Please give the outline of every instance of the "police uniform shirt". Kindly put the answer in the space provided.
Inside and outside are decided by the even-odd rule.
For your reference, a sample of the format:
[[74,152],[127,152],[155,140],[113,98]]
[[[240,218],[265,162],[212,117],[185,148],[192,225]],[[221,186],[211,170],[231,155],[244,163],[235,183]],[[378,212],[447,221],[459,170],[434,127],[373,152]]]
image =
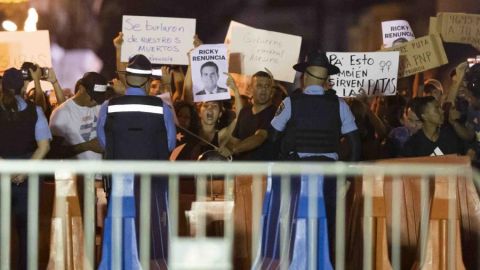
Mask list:
[[[284,131],[289,120],[291,116],[291,102],[290,97],[286,97],[281,104],[278,109],[275,116],[271,122],[272,127],[280,132]],[[346,134],[357,130],[357,127],[355,123],[355,119],[349,107],[343,99],[339,97],[339,108],[341,123],[341,133]],[[325,91],[324,88],[318,85],[313,85],[306,87],[303,93],[309,95],[324,95]],[[333,159],[338,160],[338,153],[324,153],[320,154],[310,153],[298,153],[299,157],[302,158],[319,155],[325,156]]]
[[[169,151],[173,151],[175,147],[176,143],[176,129],[175,125],[172,111],[168,105],[164,104],[163,111],[167,133],[168,147]],[[106,142],[105,125],[107,117],[108,101],[107,99],[102,105],[100,109],[98,122],[97,125],[97,136],[100,144],[105,150]],[[126,89],[125,95],[129,95],[146,96],[145,91],[141,88],[137,88],[131,87]]]
[[[52,136],[51,132],[49,128],[47,119],[43,111],[39,106],[35,106],[36,108],[37,116],[37,120],[35,126],[35,137],[36,141],[47,140],[51,140]],[[27,108],[27,104],[25,100],[20,96],[16,94],[15,99],[16,99],[19,111],[23,111]]]

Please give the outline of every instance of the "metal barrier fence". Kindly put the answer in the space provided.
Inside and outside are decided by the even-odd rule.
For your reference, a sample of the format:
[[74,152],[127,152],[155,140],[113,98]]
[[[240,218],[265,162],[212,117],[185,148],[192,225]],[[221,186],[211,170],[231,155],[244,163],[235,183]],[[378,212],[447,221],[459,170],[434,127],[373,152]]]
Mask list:
[[[94,174],[134,173],[140,176],[140,213],[139,258],[143,269],[150,269],[150,184],[152,175],[168,175],[169,188],[170,228],[169,269],[234,269],[232,254],[234,234],[233,219],[228,217],[225,209],[224,236],[212,238],[205,235],[206,220],[201,218],[196,221],[196,237],[179,237],[177,231],[178,225],[179,177],[194,174],[197,182],[196,189],[197,198],[205,198],[207,192],[205,183],[209,175],[225,175],[225,201],[234,201],[235,192],[232,192],[236,175],[252,175],[252,212],[251,255],[252,265],[257,260],[262,240],[260,225],[262,221],[262,200],[264,193],[262,186],[262,178],[266,178],[269,186],[274,181],[281,181],[281,207],[289,207],[291,190],[290,182],[291,176],[300,175],[308,177],[308,210],[311,217],[316,216],[318,188],[312,180],[318,175],[335,176],[337,191],[336,202],[334,258],[332,262],[336,269],[349,269],[353,259],[350,255],[353,245],[359,245],[362,252],[360,262],[352,269],[406,269],[402,257],[402,219],[404,215],[401,204],[408,201],[402,189],[402,177],[411,176],[418,185],[420,198],[413,196],[419,206],[419,231],[417,236],[419,253],[416,262],[419,269],[432,262],[431,255],[424,253],[434,244],[429,238],[432,228],[430,224],[433,196],[429,187],[433,178],[445,179],[447,187],[445,195],[448,211],[445,228],[448,237],[443,259],[449,269],[460,269],[457,264],[458,250],[454,248],[459,240],[455,225],[459,219],[459,204],[463,193],[459,193],[459,179],[466,179],[471,185],[480,183],[478,173],[465,164],[430,164],[410,163],[400,164],[296,163],[199,162],[103,161],[60,161],[0,160],[0,270],[10,269],[11,205],[11,175],[21,173],[29,174],[28,227],[28,269],[38,269],[39,174],[71,173],[84,175],[83,222],[84,239],[83,243],[84,269],[95,269],[95,214]],[[280,258],[277,269],[289,269],[289,259],[293,250],[289,250],[291,235],[290,211],[282,211],[280,218]],[[320,269],[317,260],[318,219],[308,218],[307,227],[310,237],[308,247],[306,269]],[[378,209],[378,196],[384,196],[387,191],[376,184],[389,178],[391,196],[383,202],[387,226],[383,228],[388,237],[379,242],[383,222],[371,218]],[[356,181],[361,181],[361,203],[355,212],[351,209],[355,205],[346,199],[346,193],[355,186]],[[117,267],[121,265],[121,250],[112,250]],[[382,259],[389,266],[381,267],[382,243],[386,247],[387,257]],[[360,244],[351,239],[360,235],[349,233],[360,228],[362,239]],[[358,213],[355,220],[348,216],[353,212]],[[480,250],[470,250],[477,258]]]

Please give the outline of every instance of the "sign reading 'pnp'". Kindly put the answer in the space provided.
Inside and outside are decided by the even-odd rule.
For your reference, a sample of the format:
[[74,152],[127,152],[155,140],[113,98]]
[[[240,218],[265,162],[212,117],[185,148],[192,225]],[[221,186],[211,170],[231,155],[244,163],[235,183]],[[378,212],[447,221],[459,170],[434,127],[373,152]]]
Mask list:
[[340,73],[335,75],[330,76],[330,82],[338,96],[346,97],[355,96],[361,94],[365,94],[370,96],[387,95],[395,95],[397,92],[397,81],[399,54],[398,52],[370,52],[366,53],[348,52],[328,52],[327,55],[331,63],[340,69]]
[[196,19],[172,18],[156,17],[134,16],[123,16],[122,30],[124,35],[124,41],[122,46],[121,57],[121,62],[127,62],[130,57],[137,54],[142,54],[149,58],[152,63],[159,64],[169,64],[188,65],[188,61],[187,52],[193,48],[193,38],[195,34]]
[[20,68],[23,62],[32,62],[37,64],[42,67],[52,67],[51,59],[50,46],[49,31],[37,31],[35,32],[0,32],[0,72],[12,67]]
[[405,77],[441,66],[448,63],[448,60],[441,40],[439,35],[431,35],[422,37],[392,48],[388,49],[387,50],[400,52],[399,75],[400,78]]

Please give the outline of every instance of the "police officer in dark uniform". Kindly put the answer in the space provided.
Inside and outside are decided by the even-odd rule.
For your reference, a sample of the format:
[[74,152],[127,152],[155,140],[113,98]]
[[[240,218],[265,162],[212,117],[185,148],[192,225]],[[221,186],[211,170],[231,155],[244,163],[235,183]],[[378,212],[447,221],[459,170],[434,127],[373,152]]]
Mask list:
[[[294,69],[302,73],[302,89],[298,89],[290,96],[284,99],[271,123],[270,138],[274,141],[284,135],[281,144],[281,160],[300,161],[322,161],[326,162],[338,160],[339,143],[342,135],[348,139],[351,150],[352,161],[358,160],[360,153],[360,142],[354,117],[344,100],[336,96],[334,91],[328,90],[328,84],[329,76],[340,72],[339,68],[331,64],[324,52],[315,51],[308,54],[306,61],[295,65]],[[332,265],[329,256],[329,247],[334,239],[336,186],[334,179],[325,179],[322,175],[314,179],[318,189],[317,201],[319,213],[314,217],[318,219],[318,232],[319,236],[317,243],[318,247],[317,262],[319,269],[331,269]],[[306,220],[313,217],[308,217],[308,190],[310,181],[306,175],[292,180],[291,187],[291,205],[298,205],[293,211],[292,217],[296,221],[291,223],[294,229],[292,237],[292,247],[293,253],[290,267],[294,269],[305,269],[307,262],[307,251],[308,242],[312,240],[308,235],[306,227]],[[273,190],[270,194],[279,194],[280,192]],[[273,207],[271,213],[279,211]],[[272,189],[280,188],[278,184]],[[323,234],[328,233],[328,238]]]
[[[135,55],[130,60],[126,69],[126,78],[127,88],[124,96],[116,97],[104,103],[100,111],[97,129],[97,135],[101,144],[105,147],[105,158],[112,160],[168,160],[170,153],[175,147],[176,131],[172,113],[169,107],[164,105],[160,98],[153,96],[147,96],[147,91],[151,80],[152,68],[150,61],[143,55]],[[166,267],[168,244],[168,220],[162,218],[168,216],[168,182],[164,179],[153,178],[152,180],[152,225],[152,236],[151,261],[159,265],[160,269]],[[137,263],[138,259],[135,248],[127,242],[136,238],[127,236],[123,241],[124,245],[123,264],[126,269],[137,269]],[[133,207],[133,193],[123,197],[123,218],[129,219],[125,223],[124,227],[133,226],[132,219],[135,215],[135,207]],[[115,186],[116,179],[114,174],[111,198],[115,198],[116,190],[124,194],[129,190],[133,190],[133,174],[119,176],[123,181],[123,190],[118,190]],[[110,269],[109,257],[104,256],[99,269]],[[107,242],[103,249],[110,249]],[[109,214],[113,213],[109,204]],[[129,248],[131,254],[126,254]],[[106,233],[105,238],[111,237]],[[138,196],[136,196],[138,210]],[[134,190],[137,190],[137,183]]]
[[[50,147],[51,133],[49,129],[47,120],[41,108],[21,98],[27,84],[22,77],[22,72],[14,68],[5,70],[0,91],[0,159],[43,159],[48,152]],[[15,223],[16,232],[18,241],[18,247],[17,258],[13,258],[13,268],[22,270],[27,268],[27,235],[28,213],[27,209],[28,195],[28,180],[26,174],[16,174],[11,177],[11,193],[12,213]],[[30,71],[32,76],[39,79],[39,71],[36,72]]]

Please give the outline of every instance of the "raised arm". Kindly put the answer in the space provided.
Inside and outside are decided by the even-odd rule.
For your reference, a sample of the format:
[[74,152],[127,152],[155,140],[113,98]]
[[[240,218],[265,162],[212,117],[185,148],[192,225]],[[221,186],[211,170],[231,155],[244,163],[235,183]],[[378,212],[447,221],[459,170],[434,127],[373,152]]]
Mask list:
[[[182,100],[186,102],[193,103],[193,86],[191,69],[190,56],[190,55],[191,50],[188,54],[189,63],[186,74],[183,87],[183,93]],[[193,44],[195,49],[196,48],[204,43],[199,39],[198,35],[197,34],[196,36],[195,34]]]
[[53,68],[48,68],[49,71],[47,80],[53,85],[54,89],[55,96],[57,101],[57,105],[59,105],[63,103],[66,99],[64,95],[63,91],[59,83]]
[[235,110],[236,116],[234,120],[226,127],[219,131],[220,140],[224,144],[228,143],[228,142],[235,127],[237,122],[237,118],[241,111],[243,107],[243,103],[241,101],[239,90],[235,82],[235,81],[231,75],[227,73],[223,73],[228,76],[227,82],[227,86],[233,91],[235,99]]
[[41,74],[41,70],[38,65],[35,65],[36,67],[35,71],[31,69],[29,69],[29,71],[34,82],[34,87],[35,91],[34,100],[36,105],[41,107],[43,112],[47,111],[47,106],[46,99],[41,86],[40,81]]
[[468,67],[468,63],[466,62],[461,62],[456,68],[456,76],[451,85],[449,89],[446,101],[453,104],[454,103],[459,90],[464,80],[464,78],[466,71]]
[[124,85],[126,85],[125,71],[126,69],[127,63],[125,63],[121,62],[121,50],[123,42],[123,33],[119,32],[117,36],[113,39],[113,44],[115,48],[116,54],[116,66],[119,78]]

